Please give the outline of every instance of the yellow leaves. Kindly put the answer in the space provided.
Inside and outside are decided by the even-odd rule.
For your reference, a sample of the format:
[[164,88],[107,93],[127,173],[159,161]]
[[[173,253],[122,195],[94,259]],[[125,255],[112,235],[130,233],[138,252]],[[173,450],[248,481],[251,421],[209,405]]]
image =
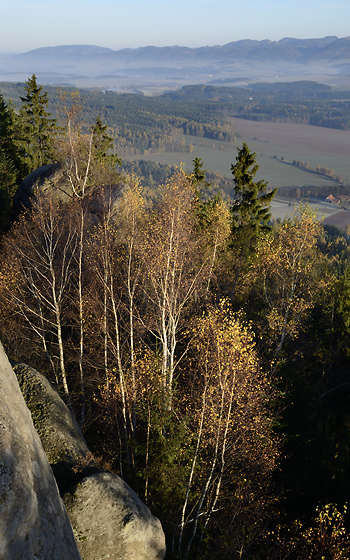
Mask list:
[[118,215],[123,218],[127,222],[131,222],[140,218],[145,208],[145,201],[142,195],[142,187],[138,177],[130,173],[125,179],[126,184],[123,190],[119,208]]
[[282,223],[277,225],[274,230],[260,239],[257,249],[256,258],[252,264],[248,275],[268,309],[267,314],[270,339],[278,345],[279,351],[286,337],[295,338],[302,327],[305,316],[312,306],[313,299],[317,291],[324,288],[325,281],[318,273],[318,268],[323,263],[317,247],[317,242],[321,232],[321,224],[307,205],[301,205],[296,210],[293,216],[285,219]]
[[139,350],[135,364],[135,369],[137,373],[136,380],[136,391],[139,399],[150,400],[160,397],[163,391],[163,379],[157,357],[147,348],[145,347]]
[[290,527],[278,527],[276,534],[272,533],[270,534],[275,537],[277,543],[282,547],[284,557],[297,554],[298,558],[309,560],[316,558],[324,559],[332,558],[332,560],[346,560],[349,558],[350,546],[350,540],[346,529],[344,516],[346,512],[346,505],[342,514],[334,504],[328,504],[324,506],[316,508],[316,515],[311,526],[306,527],[299,519],[295,520]]
[[201,373],[201,387],[206,391],[207,397],[215,408],[223,397],[227,404],[234,399],[238,408],[240,407],[250,390],[250,385],[257,384],[260,372],[253,337],[247,327],[242,325],[241,320],[229,310],[228,302],[222,301],[218,308],[210,308],[207,314],[198,319],[193,327],[194,343],[194,348],[198,362],[198,366]]

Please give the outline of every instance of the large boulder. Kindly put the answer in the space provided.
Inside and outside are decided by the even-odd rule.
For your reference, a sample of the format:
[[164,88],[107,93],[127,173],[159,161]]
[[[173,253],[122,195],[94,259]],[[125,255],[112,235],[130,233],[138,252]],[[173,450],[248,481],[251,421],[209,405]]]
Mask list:
[[51,384],[45,377],[36,370],[22,363],[12,366],[16,375],[27,406],[31,412],[34,425],[39,435],[47,457],[52,468],[61,494],[81,478],[81,470],[86,474],[91,467],[89,463],[90,452],[80,429],[70,411]]
[[[65,203],[75,197],[70,181],[66,163],[55,163],[42,166],[32,172],[23,180],[16,192],[13,201],[13,207],[16,215],[24,209],[30,209],[36,196],[40,193],[41,195],[53,197],[58,202]],[[124,186],[122,182],[97,188],[93,188],[93,196],[89,197],[88,202],[88,210],[93,224],[100,222],[106,211],[106,203],[111,218],[117,214],[121,195]]]
[[81,556],[83,560],[102,560],[106,558],[110,560],[163,560],[166,551],[164,534],[159,520],[152,515],[149,510],[130,487],[117,475],[110,473],[98,473],[83,479],[72,491],[64,496],[64,500],[78,543]]
[[82,559],[87,560],[101,560],[107,558],[111,560],[162,560],[165,555],[165,537],[159,520],[154,517],[136,494],[118,475],[103,471],[96,465],[79,428],[69,410],[47,379],[34,369],[24,364],[15,364],[14,369],[28,407],[32,414],[35,426],[42,440],[43,445],[58,482],[76,538]]
[[13,206],[15,211],[19,213],[23,208],[27,209],[31,208],[32,202],[35,196],[39,192],[45,193],[49,192],[55,196],[60,200],[67,201],[71,191],[67,178],[64,166],[58,163],[43,165],[31,173],[22,181],[22,182],[16,192],[13,201]]
[[14,373],[0,343],[0,510],[0,560],[60,560],[64,559],[76,560],[80,558],[73,532],[63,503],[59,495],[53,474],[27,408]]

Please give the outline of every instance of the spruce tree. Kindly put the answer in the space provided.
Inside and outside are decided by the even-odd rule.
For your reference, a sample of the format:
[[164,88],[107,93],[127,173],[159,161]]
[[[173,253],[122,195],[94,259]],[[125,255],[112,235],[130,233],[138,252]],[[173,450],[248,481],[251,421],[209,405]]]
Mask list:
[[233,233],[240,231],[244,234],[245,239],[252,240],[258,236],[260,231],[265,230],[269,228],[268,223],[271,218],[270,208],[270,204],[278,189],[276,188],[268,193],[268,183],[262,180],[255,182],[254,179],[259,167],[256,162],[256,154],[250,151],[246,143],[244,141],[242,148],[238,150],[238,154],[235,164],[231,164],[231,169],[234,179],[236,196],[232,208],[232,223]]
[[95,160],[113,169],[117,166],[119,166],[122,164],[121,159],[114,151],[114,141],[112,137],[108,134],[107,129],[107,125],[103,124],[99,116],[97,116],[93,128],[93,138],[94,156]]
[[201,187],[206,187],[210,185],[205,181],[205,179],[206,169],[203,169],[203,162],[200,158],[196,157],[193,161],[192,183],[197,190]]
[[56,121],[50,117],[50,113],[47,111],[48,101],[48,96],[47,92],[42,93],[43,87],[37,85],[36,77],[34,73],[25,83],[25,89],[26,95],[20,98],[22,102],[22,106],[19,113],[21,123],[20,134],[20,144],[24,151],[24,161],[27,173],[29,173],[39,167],[52,161],[53,135],[56,128]]
[[269,221],[271,217],[270,204],[278,189],[268,192],[268,183],[262,180],[254,181],[258,168],[256,161],[256,154],[250,151],[245,141],[239,150],[235,164],[231,165],[235,188],[236,197],[231,208],[231,243],[230,282],[231,286],[230,291],[232,301],[241,288],[240,283],[244,277],[244,273],[251,257],[255,251],[260,233],[269,229]]
[[10,217],[12,205],[12,199],[17,187],[18,182],[21,178],[22,167],[21,160],[21,151],[16,145],[15,137],[16,119],[16,115],[11,105],[7,105],[0,93],[0,228],[4,228],[8,223]]

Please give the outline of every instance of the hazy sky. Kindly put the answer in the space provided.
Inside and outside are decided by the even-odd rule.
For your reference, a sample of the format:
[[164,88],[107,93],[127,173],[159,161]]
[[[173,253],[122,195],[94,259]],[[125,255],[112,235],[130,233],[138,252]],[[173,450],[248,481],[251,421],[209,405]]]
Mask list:
[[76,44],[90,44],[117,49],[126,47],[180,45],[190,46],[221,45],[244,38],[278,40],[284,37],[307,38],[335,35],[342,38],[350,34],[350,0],[122,0],[62,0],[54,2],[49,0],[0,0],[0,52],[21,52],[44,46]]

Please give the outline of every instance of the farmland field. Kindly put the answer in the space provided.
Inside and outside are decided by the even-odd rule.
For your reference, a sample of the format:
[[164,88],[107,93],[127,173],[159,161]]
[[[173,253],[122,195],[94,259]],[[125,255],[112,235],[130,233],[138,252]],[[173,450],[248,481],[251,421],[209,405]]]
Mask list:
[[[250,149],[256,153],[259,169],[256,178],[266,180],[271,187],[280,187],[279,198],[272,203],[272,213],[275,218],[282,218],[294,211],[294,202],[283,199],[283,187],[301,187],[311,188],[317,186],[328,186],[330,195],[335,181],[312,171],[292,165],[293,160],[309,161],[311,169],[319,166],[331,168],[345,179],[346,184],[350,184],[350,131],[345,131],[307,125],[249,121],[244,119],[233,119],[237,138],[235,144],[191,136],[182,136],[186,143],[193,146],[193,152],[154,153],[125,159],[147,159],[159,163],[173,165],[183,164],[186,171],[193,168],[193,159],[198,156],[204,161],[204,168],[230,177],[230,168],[237,155],[237,149],[245,140]],[[319,216],[334,216],[339,209],[326,203],[316,203],[311,205],[317,207]],[[350,224],[350,211],[348,223]]]
[[311,167],[321,166],[334,169],[337,174],[343,176],[346,182],[350,184],[350,131],[344,131],[306,125],[248,121],[244,119],[234,119],[234,123],[237,139],[235,144],[191,136],[183,136],[187,144],[193,144],[193,152],[154,153],[125,159],[146,159],[165,164],[178,165],[182,162],[187,170],[192,169],[192,161],[196,156],[202,159],[206,169],[230,176],[230,166],[235,160],[238,148],[245,140],[252,151],[256,152],[259,169],[257,178],[267,180],[272,187],[297,186],[295,187],[329,185],[330,190],[335,181],[308,170],[291,165],[294,160],[309,161]]

